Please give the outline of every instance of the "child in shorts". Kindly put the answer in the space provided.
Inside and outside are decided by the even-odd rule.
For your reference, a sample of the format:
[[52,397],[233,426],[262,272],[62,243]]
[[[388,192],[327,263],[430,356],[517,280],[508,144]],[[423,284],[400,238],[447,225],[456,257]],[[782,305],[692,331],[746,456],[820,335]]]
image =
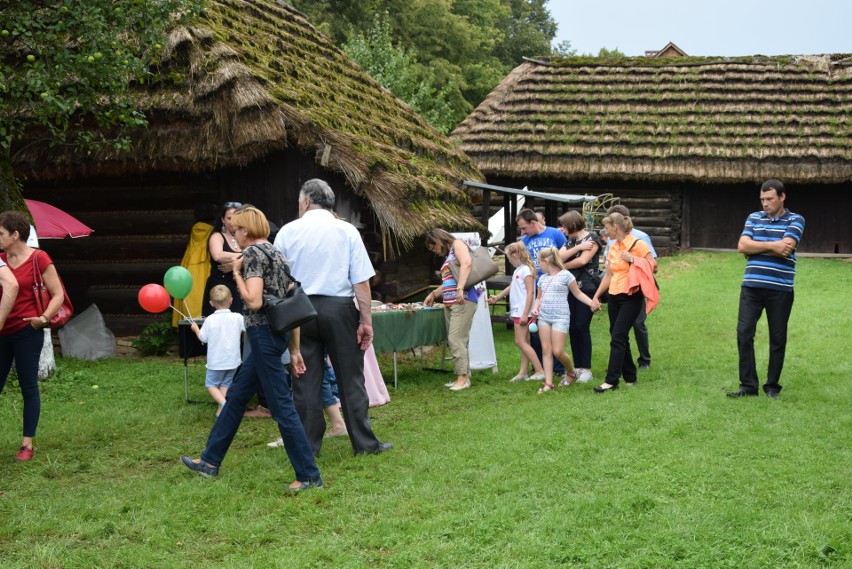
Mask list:
[[[541,339],[543,355],[550,353],[565,366],[566,373],[559,387],[570,386],[576,379],[575,369],[571,358],[565,351],[565,341],[570,327],[570,311],[567,298],[569,291],[581,302],[591,307],[597,306],[595,302],[581,291],[573,275],[565,269],[556,248],[551,246],[538,251],[539,267],[543,273],[538,282],[540,292],[532,312],[538,318],[539,334]],[[554,390],[552,358],[544,357],[543,365],[545,373],[544,386],[537,392],[541,394]]]
[[241,337],[245,327],[243,315],[229,310],[233,300],[230,290],[225,285],[215,285],[210,292],[210,304],[215,309],[214,313],[206,317],[201,328],[193,321],[190,327],[202,343],[208,343],[205,386],[212,397],[219,405],[216,415],[218,417],[226,401],[226,394],[241,363]]
[[[545,376],[543,367],[530,343],[530,332],[529,325],[535,321],[531,317],[533,304],[536,296],[535,277],[537,270],[525,245],[521,242],[513,242],[506,247],[505,252],[507,258],[515,268],[511,284],[498,294],[489,298],[489,302],[493,304],[508,295],[510,304],[510,316],[514,324],[514,331],[515,343],[521,353],[521,362],[518,374],[511,378],[509,382],[543,380]],[[528,376],[529,363],[533,366],[535,372],[534,376]]]

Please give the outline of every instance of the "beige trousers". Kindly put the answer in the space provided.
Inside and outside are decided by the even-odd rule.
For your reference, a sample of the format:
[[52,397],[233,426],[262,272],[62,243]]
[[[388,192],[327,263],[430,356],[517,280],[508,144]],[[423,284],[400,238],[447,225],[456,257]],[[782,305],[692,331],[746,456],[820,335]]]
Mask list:
[[447,341],[452,354],[454,371],[455,375],[469,375],[470,371],[468,343],[473,318],[477,308],[477,303],[468,301],[463,304],[453,304],[449,307],[445,307],[444,312],[447,331]]

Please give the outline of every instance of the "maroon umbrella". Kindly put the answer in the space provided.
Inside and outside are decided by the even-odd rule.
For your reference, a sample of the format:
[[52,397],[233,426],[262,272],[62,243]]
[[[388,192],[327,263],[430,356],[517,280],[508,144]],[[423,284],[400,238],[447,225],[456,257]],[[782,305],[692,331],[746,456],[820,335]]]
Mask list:
[[62,239],[69,236],[73,238],[89,236],[93,230],[69,214],[51,205],[39,201],[24,199],[25,203],[32,216],[38,239]]

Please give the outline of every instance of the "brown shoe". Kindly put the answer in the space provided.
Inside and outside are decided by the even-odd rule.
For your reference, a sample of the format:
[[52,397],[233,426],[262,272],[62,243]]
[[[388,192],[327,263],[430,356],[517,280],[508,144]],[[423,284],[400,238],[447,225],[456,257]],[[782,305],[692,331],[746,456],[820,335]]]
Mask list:
[[244,413],[244,417],[251,418],[271,418],[271,414],[269,410],[262,406],[258,405],[257,407]]

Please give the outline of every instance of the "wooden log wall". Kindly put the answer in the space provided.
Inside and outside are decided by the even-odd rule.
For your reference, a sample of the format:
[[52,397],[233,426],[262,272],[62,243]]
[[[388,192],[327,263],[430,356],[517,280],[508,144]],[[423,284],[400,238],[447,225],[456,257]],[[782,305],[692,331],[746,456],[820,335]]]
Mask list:
[[327,180],[338,195],[336,211],[359,227],[378,273],[376,298],[394,298],[411,289],[423,273],[428,280],[429,261],[416,254],[411,260],[412,266],[400,271],[398,261],[384,261],[376,222],[369,205],[349,191],[342,177],[319,168],[313,159],[293,151],[283,151],[245,169],[224,169],[214,173],[175,175],[152,175],[105,179],[91,179],[41,183],[23,181],[24,197],[49,203],[73,215],[95,230],[92,236],[78,239],[41,240],[40,246],[52,256],[78,313],[94,303],[103,314],[108,328],[118,336],[136,336],[148,325],[171,314],[153,315],[145,312],[137,302],[139,288],[150,283],[162,284],[164,274],[171,267],[181,263],[195,219],[194,210],[201,204],[221,205],[227,201],[251,203],[263,210],[271,221],[280,227],[298,215],[298,193],[303,182],[315,176]]
[[95,230],[91,237],[59,240],[40,240],[40,246],[52,256],[78,313],[94,303],[103,314],[108,328],[118,336],[136,335],[148,325],[165,316],[148,314],[138,305],[137,296],[140,287],[149,283],[162,283],[164,273],[171,267],[179,264],[187,245],[189,232],[194,222],[194,207],[200,203],[217,203],[219,199],[215,186],[203,177],[152,176],[144,178],[82,181],[48,185],[24,184],[24,195],[29,198],[47,202],[73,215]]
[[[659,256],[676,253],[681,247],[681,230],[683,222],[683,193],[680,187],[675,185],[636,184],[615,183],[579,184],[550,180],[518,180],[503,178],[488,179],[490,184],[516,188],[527,186],[530,190],[560,194],[599,195],[609,193],[620,199],[622,204],[629,208],[635,227],[648,233]],[[580,210],[581,206],[550,202],[547,206],[544,200],[528,198],[525,206],[544,211],[549,225],[556,226],[556,219],[563,213],[572,209]]]

